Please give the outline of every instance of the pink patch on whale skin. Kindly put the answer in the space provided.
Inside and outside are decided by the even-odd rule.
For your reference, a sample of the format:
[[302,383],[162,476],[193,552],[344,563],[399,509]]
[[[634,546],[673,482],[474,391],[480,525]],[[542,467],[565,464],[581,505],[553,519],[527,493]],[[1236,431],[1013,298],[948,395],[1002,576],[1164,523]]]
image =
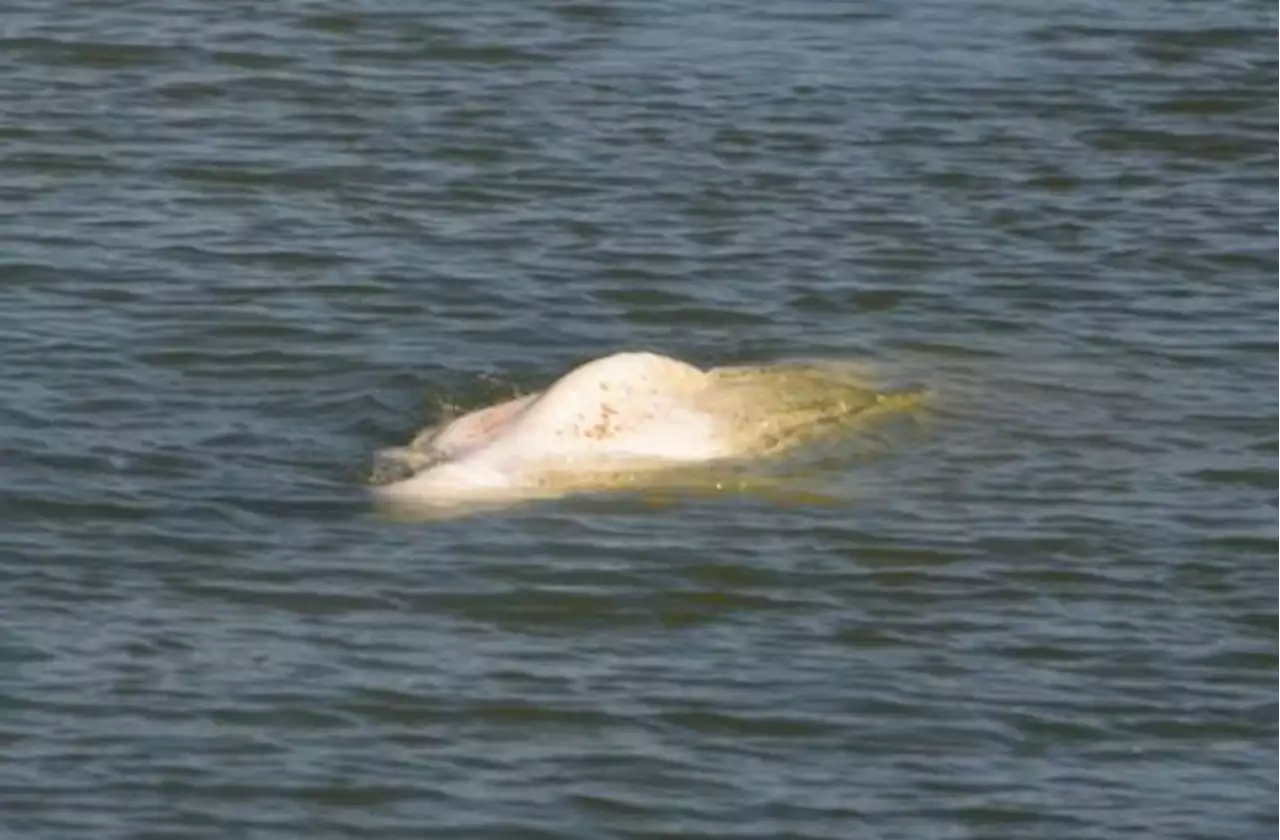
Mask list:
[[514,418],[541,394],[530,394],[501,404],[471,412],[450,422],[430,438],[430,447],[445,457],[456,458],[487,444]]

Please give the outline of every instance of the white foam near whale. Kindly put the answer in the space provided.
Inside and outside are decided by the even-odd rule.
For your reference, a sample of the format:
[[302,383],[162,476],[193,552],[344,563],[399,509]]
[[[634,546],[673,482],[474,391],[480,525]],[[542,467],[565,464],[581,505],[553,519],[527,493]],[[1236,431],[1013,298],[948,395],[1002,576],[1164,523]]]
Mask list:
[[700,466],[758,459],[779,453],[887,408],[901,408],[903,400],[876,393],[862,369],[847,364],[819,363],[723,367],[704,370],[675,359],[647,352],[624,352],[590,361],[570,371],[543,391],[476,411],[419,434],[408,447],[384,451],[381,456],[409,477],[376,486],[371,491],[382,502],[401,506],[443,508],[563,495],[571,492],[636,487],[665,474]]

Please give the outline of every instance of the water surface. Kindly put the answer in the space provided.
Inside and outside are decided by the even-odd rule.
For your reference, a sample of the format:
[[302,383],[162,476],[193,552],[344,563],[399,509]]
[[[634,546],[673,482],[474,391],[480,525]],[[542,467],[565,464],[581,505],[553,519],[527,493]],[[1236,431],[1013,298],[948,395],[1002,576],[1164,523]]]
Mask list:
[[[0,38],[0,828],[21,838],[260,837],[1240,838],[1269,836],[1276,819],[1276,27],[1272,8],[1255,2],[1010,3],[483,3],[20,3],[5,11]],[[373,515],[357,479],[371,451],[400,442],[449,404],[473,406],[546,384],[574,363],[623,348],[649,348],[705,365],[804,357],[858,358],[948,395],[928,429],[842,465],[836,502],[721,496],[564,500],[457,522],[402,524]]]

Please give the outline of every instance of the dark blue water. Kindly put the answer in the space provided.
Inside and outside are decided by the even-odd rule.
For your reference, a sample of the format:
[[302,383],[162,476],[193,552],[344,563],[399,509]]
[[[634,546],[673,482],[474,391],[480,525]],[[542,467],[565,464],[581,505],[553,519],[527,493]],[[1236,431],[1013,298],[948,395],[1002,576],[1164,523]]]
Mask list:
[[[0,832],[15,838],[1170,838],[1270,838],[1276,818],[1277,294],[1276,17],[1265,3],[821,3],[203,3],[26,1],[0,15]],[[641,347],[707,365],[811,356],[858,358],[936,390],[939,405],[919,431],[843,468],[834,497],[574,498],[443,523],[392,522],[372,511],[359,480],[373,450],[400,443],[447,405],[473,407],[546,384],[576,362]]]

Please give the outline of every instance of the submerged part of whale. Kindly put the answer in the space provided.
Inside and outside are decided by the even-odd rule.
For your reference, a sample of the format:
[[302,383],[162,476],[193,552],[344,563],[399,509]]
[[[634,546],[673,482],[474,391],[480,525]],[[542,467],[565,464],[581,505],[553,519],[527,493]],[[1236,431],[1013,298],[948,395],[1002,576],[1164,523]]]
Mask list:
[[565,495],[572,492],[636,487],[691,468],[757,460],[774,456],[872,417],[917,403],[919,394],[887,395],[876,390],[863,369],[845,363],[813,363],[726,367],[703,370],[670,357],[630,351],[597,359],[579,366],[542,391],[473,412],[419,434],[408,446],[382,451],[375,460],[373,494],[384,503],[441,508]]

